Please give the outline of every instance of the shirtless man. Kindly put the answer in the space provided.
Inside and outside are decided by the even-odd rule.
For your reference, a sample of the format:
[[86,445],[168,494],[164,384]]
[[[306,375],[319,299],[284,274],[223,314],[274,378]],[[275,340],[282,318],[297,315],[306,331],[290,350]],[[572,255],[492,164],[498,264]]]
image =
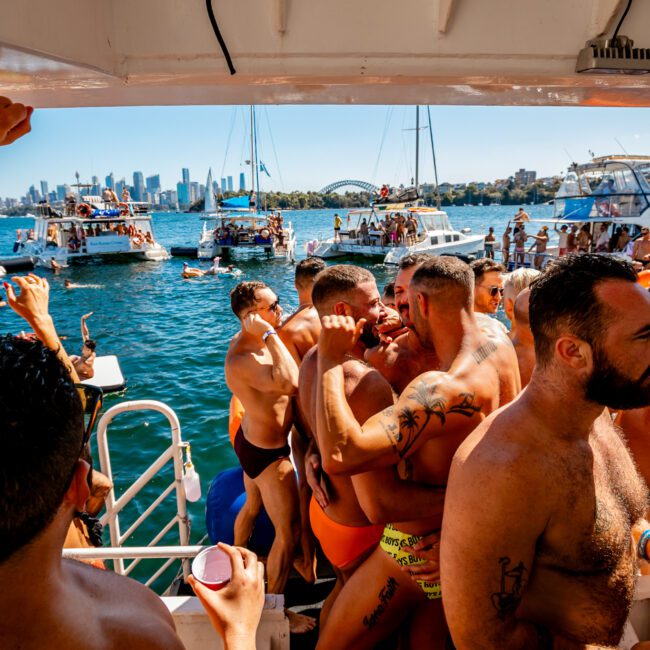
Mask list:
[[514,323],[514,307],[515,301],[520,292],[529,286],[541,273],[535,269],[521,267],[509,273],[505,274],[503,284],[503,306],[505,314],[511,324],[511,329],[510,338],[512,339],[516,326]]
[[399,268],[394,287],[395,305],[406,330],[397,337],[390,337],[391,340],[384,339],[377,347],[367,350],[365,360],[378,370],[398,393],[402,392],[413,378],[428,370],[435,370],[439,368],[439,360],[434,350],[424,347],[413,330],[409,314],[409,304],[408,293],[410,280],[420,264],[431,259],[430,255],[421,253],[406,255],[400,259]]
[[[300,261],[296,266],[294,282],[299,301],[299,307],[282,325],[278,330],[278,335],[299,367],[306,352],[316,344],[321,330],[318,314],[312,302],[312,289],[317,275],[327,266],[321,258],[308,258]],[[311,491],[306,481],[304,460],[309,446],[309,438],[303,433],[304,425],[297,420],[291,432],[291,443],[299,479],[300,514],[301,518],[301,539],[302,559],[296,559],[296,568],[310,584],[316,580],[315,567],[315,548],[314,539],[310,529],[309,514],[309,506]]]
[[534,246],[536,250],[534,258],[534,267],[539,270],[542,268],[549,238],[548,231],[548,226],[543,225],[536,235],[531,235],[532,238],[535,239],[535,243],[529,248],[528,252],[530,253]]
[[522,389],[529,384],[536,360],[535,354],[533,336],[530,328],[529,315],[529,308],[530,288],[525,288],[520,292],[515,301],[513,315],[513,328],[510,334],[510,338],[513,344],[517,357]]
[[[394,408],[388,408],[369,419],[363,426],[355,419],[345,398],[342,363],[362,332],[363,322],[340,316],[325,317],[318,347],[318,365],[321,381],[318,386],[318,434],[325,471],[329,473],[356,473],[393,465],[403,459],[409,478],[432,485],[445,486],[454,452],[467,435],[491,412],[514,398],[520,389],[516,356],[508,339],[487,336],[476,322],[473,306],[473,274],[468,265],[454,257],[439,257],[423,262],[414,273],[409,290],[409,314],[422,345],[437,350],[441,371],[426,371],[410,383],[400,396]],[[409,579],[401,568],[419,561],[403,548],[416,544],[421,536],[440,526],[440,517],[417,520],[399,528],[390,525],[385,528],[380,546],[354,574],[334,604],[328,625],[321,636],[319,645],[323,648],[355,648],[370,647],[389,634],[421,605],[433,601],[437,606],[437,616],[429,610],[429,647],[444,647],[446,633],[440,600],[440,586],[423,581],[418,584]],[[337,619],[345,624],[333,625]]]
[[89,332],[86,321],[94,312],[90,312],[81,317],[81,330],[83,345],[82,343],[81,355],[71,355],[70,359],[80,379],[91,379],[94,375],[94,362],[96,358],[96,342],[90,338]]
[[441,546],[441,574],[445,592],[445,613],[456,648],[560,648],[610,647],[618,645],[633,597],[637,557],[650,551],[647,545],[632,544],[631,524],[641,533],[650,526],[642,520],[649,495],[606,409],[640,407],[650,404],[650,295],[637,284],[632,266],[606,256],[585,254],[560,258],[552,263],[530,289],[530,323],[534,334],[537,364],[529,386],[515,402],[489,417],[459,448],[450,471]]
[[470,266],[474,274],[474,311],[485,314],[496,314],[500,305],[503,292],[503,274],[505,270],[502,265],[489,258],[484,258],[473,261]]
[[510,226],[507,226],[504,232],[502,239],[502,261],[504,268],[508,268],[510,256],[511,237],[512,229]]
[[644,226],[641,230],[641,237],[634,242],[632,252],[632,257],[634,261],[642,264],[644,268],[650,263],[650,229]]
[[[310,516],[313,528],[325,554],[332,564],[337,576],[337,584],[323,608],[320,621],[322,629],[332,603],[343,585],[357,568],[378,545],[385,522],[440,514],[442,506],[442,496],[429,487],[400,481],[393,467],[388,469],[351,476],[335,474],[327,478],[329,502],[322,507],[313,496],[310,506]],[[350,316],[357,321],[362,318],[367,322],[364,331],[343,363],[346,397],[357,420],[364,421],[380,410],[393,404],[393,393],[391,387],[378,371],[364,363],[363,357],[365,349],[377,342],[376,326],[387,314],[381,302],[374,277],[369,271],[353,265],[338,265],[330,267],[319,276],[314,288],[314,303],[321,317],[334,314]],[[316,434],[317,366],[317,351],[314,347],[306,356],[300,370],[299,386],[300,402],[304,419],[312,435]]]
[[[244,472],[246,502],[235,521],[235,545],[244,546],[248,540],[240,538],[242,531],[251,531],[250,518],[255,519],[264,505],[275,530],[275,536],[267,562],[268,589],[269,593],[283,593],[300,536],[300,518],[298,492],[294,469],[289,457],[288,437],[293,421],[292,397],[296,393],[298,384],[298,366],[277,334],[275,327],[280,326],[282,309],[274,292],[262,282],[241,282],[231,292],[231,307],[241,324],[241,331],[232,338],[225,360],[225,373],[227,385],[243,406],[245,412],[234,442],[234,448]],[[287,611],[292,631],[303,632],[313,628],[313,619]]]

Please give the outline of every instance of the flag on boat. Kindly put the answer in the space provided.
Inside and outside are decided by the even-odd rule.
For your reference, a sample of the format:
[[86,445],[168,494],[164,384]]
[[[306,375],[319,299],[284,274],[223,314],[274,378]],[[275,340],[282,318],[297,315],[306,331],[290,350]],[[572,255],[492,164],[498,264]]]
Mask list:
[[270,172],[269,174],[268,170],[265,165],[261,160],[259,163],[259,168],[260,172],[264,172],[269,177],[271,177]]

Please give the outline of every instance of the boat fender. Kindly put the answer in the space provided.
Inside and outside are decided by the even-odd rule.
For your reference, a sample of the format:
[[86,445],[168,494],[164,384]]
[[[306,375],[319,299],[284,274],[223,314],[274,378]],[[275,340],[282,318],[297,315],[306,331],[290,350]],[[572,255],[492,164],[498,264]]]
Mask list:
[[122,202],[118,204],[119,214],[122,216],[128,216],[130,213],[129,206],[125,203]]
[[[216,475],[210,485],[206,499],[206,531],[213,545],[221,541],[230,544],[234,544],[234,522],[246,499],[243,477],[243,470],[239,467],[234,467],[223,471]],[[274,538],[274,528],[265,510],[263,508],[256,520],[248,547],[259,555],[267,556]]]
[[77,208],[77,214],[83,218],[87,218],[91,216],[92,212],[92,209],[90,205],[86,203],[81,203]]

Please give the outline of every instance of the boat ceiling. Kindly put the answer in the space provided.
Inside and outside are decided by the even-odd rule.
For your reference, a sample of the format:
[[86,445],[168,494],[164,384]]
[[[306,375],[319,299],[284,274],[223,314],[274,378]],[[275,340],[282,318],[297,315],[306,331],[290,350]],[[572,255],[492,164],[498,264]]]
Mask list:
[[[353,0],[239,0],[227,2],[212,0],[218,24],[237,72],[231,76],[202,0],[32,0],[28,2],[5,2],[0,10],[0,94],[40,107],[219,104],[416,104],[612,106],[650,106],[650,75],[578,75],[574,71],[577,55],[588,39],[611,33],[627,3],[623,0],[489,0]],[[636,47],[650,47],[650,1],[634,1],[619,33],[634,39]]]

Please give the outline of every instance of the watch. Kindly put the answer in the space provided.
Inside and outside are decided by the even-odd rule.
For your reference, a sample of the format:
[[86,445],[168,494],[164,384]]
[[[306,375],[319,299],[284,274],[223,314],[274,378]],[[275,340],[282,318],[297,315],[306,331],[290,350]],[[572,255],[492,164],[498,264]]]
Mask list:
[[272,335],[277,335],[277,333],[275,329],[271,327],[262,335],[262,341],[266,343],[267,338]]
[[642,559],[650,562],[650,555],[648,552],[648,548],[650,545],[650,529],[646,529],[640,538],[637,549],[638,557]]

